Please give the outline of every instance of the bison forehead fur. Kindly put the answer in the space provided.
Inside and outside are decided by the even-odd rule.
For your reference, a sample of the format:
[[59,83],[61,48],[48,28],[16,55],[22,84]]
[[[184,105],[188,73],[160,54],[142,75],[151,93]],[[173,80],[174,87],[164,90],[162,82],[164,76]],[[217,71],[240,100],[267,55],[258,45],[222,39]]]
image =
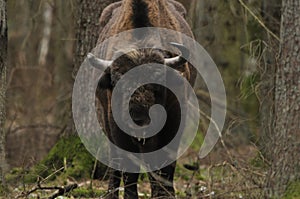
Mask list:
[[[153,63],[162,64],[164,63],[164,56],[162,50],[152,49],[139,49],[137,50],[133,50],[122,55],[122,51],[117,54],[121,54],[112,64],[111,68],[110,66],[111,82],[112,86],[114,87],[121,77],[130,70],[138,66],[145,64],[149,64]],[[130,105],[134,104],[139,105],[148,109],[157,101],[155,98],[155,92],[159,90],[159,86],[149,84],[151,85],[146,85],[141,87],[136,90],[132,96],[130,101]],[[123,85],[126,90],[127,85]],[[156,74],[160,74],[159,72]],[[153,76],[154,74],[150,74]]]
[[164,56],[162,50],[152,49],[147,48],[149,49],[140,49],[136,50],[136,49],[124,54],[121,52],[119,52],[120,56],[118,54],[117,57],[118,57],[113,63],[110,70],[111,70],[112,75],[114,73],[124,74],[134,67],[139,66],[145,64],[149,64],[153,63],[164,64]]

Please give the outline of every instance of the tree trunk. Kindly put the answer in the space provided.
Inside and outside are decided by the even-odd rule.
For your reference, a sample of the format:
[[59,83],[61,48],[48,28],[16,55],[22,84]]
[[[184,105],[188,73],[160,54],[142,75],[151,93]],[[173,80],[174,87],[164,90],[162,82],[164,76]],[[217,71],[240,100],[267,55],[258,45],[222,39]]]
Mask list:
[[76,39],[75,56],[75,60],[74,75],[78,70],[86,56],[88,52],[90,52],[95,46],[99,37],[100,29],[99,19],[102,12],[105,7],[110,4],[119,0],[78,0],[77,10],[76,15]]
[[6,4],[6,0],[0,0],[0,47],[1,45],[0,52],[0,184],[4,184],[4,174],[6,166],[5,151],[5,137],[4,124],[6,113],[5,109],[6,93],[6,81],[7,59],[7,21]]
[[[272,146],[266,146],[266,142],[272,137],[272,128],[274,121],[274,92],[275,78],[277,55],[278,57],[279,42],[267,33],[264,33],[264,40],[267,41],[268,45],[264,54],[262,62],[258,68],[261,80],[259,88],[259,93],[258,97],[260,102],[260,112],[259,110],[260,117],[261,131],[263,132],[260,136],[260,148],[264,155],[269,156],[272,152]],[[274,1],[267,0],[263,0],[262,7],[262,16],[265,24],[274,34],[279,36],[280,32],[281,4],[282,0],[272,0]]]
[[[73,77],[75,78],[78,71],[88,52],[90,52],[96,45],[101,29],[99,22],[100,17],[102,12],[105,7],[112,3],[118,0],[77,0],[75,18],[76,36],[75,34],[76,41],[74,51],[74,60]],[[63,136],[68,138],[72,138],[72,135],[76,135],[76,131],[72,116],[71,106],[69,106],[67,111],[69,120],[65,130]],[[103,175],[104,175],[103,170],[103,166],[98,163],[95,169],[92,174],[94,178],[98,178]],[[71,105],[71,98],[68,104]]]
[[[74,56],[74,60],[73,77],[75,77],[77,72],[78,71],[88,52],[90,52],[96,45],[99,35],[101,26],[100,28],[99,20],[102,12],[105,7],[114,2],[119,0],[77,0],[77,4],[76,8],[77,8],[75,15],[76,19],[76,40]],[[75,129],[74,124],[72,119],[71,119],[65,131],[65,135],[75,135]],[[71,113],[71,109],[69,118],[72,118]]]
[[300,0],[283,0],[282,7],[281,34],[280,59],[276,71],[275,89],[274,118],[273,135],[268,142],[268,146],[272,146],[272,153],[270,157],[271,166],[268,173],[267,192],[270,197],[277,198],[281,198],[290,183],[295,182],[300,179],[300,174],[299,170],[300,166],[300,157],[299,153],[300,149],[300,85],[300,49],[299,45],[300,41]]

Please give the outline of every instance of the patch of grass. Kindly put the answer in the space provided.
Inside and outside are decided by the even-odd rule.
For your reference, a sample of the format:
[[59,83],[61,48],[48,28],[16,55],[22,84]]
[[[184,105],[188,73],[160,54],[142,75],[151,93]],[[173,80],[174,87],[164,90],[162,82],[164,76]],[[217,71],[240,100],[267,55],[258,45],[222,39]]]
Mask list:
[[192,150],[196,151],[200,151],[200,149],[202,145],[204,138],[203,133],[199,131],[198,131],[195,137],[195,138],[192,143],[190,147],[191,147]]
[[178,191],[177,189],[176,193],[176,197],[180,199],[183,198],[187,198],[186,193],[182,192],[184,191]]
[[103,190],[91,189],[78,188],[78,189],[73,190],[71,194],[73,197],[78,198],[98,198],[104,195],[105,195],[106,191]]
[[292,182],[288,187],[284,195],[283,199],[299,199],[300,197],[300,181],[295,181],[297,182]]
[[182,166],[184,165],[178,164],[177,163],[175,170],[175,182],[178,179],[185,180],[183,181],[188,181],[190,178],[192,174],[193,173]]

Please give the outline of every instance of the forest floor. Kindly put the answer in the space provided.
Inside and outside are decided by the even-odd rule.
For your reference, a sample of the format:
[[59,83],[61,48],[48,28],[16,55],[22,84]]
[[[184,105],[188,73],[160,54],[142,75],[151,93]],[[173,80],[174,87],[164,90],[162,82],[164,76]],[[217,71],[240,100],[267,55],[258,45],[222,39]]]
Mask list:
[[[221,147],[217,147],[205,158],[198,161],[196,149],[190,149],[179,159],[177,164],[174,183],[176,191],[176,195],[177,199],[186,198],[196,199],[201,198],[261,198],[261,191],[260,186],[261,182],[264,178],[264,174],[261,162],[262,160],[258,152],[257,148],[251,145],[244,145],[234,149],[225,149]],[[43,179],[31,184],[22,183],[22,177],[16,181],[9,183],[7,195],[2,198],[56,198],[60,199],[81,198],[101,198],[106,194],[107,184],[107,180],[97,180],[83,179],[77,180],[67,176],[59,177],[54,180]],[[151,192],[149,180],[145,174],[141,174],[138,186],[139,194],[139,198],[150,198],[150,192]],[[119,190],[122,197],[124,189],[122,186]],[[59,192],[67,192],[61,195]]]

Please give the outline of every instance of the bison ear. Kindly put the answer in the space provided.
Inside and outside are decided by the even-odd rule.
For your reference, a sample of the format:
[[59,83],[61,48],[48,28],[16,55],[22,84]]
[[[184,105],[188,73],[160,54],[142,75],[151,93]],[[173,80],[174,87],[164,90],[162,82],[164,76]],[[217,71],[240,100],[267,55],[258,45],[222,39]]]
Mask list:
[[103,89],[112,89],[111,79],[111,75],[110,72],[104,72],[104,73],[99,80],[98,84],[98,88]]

